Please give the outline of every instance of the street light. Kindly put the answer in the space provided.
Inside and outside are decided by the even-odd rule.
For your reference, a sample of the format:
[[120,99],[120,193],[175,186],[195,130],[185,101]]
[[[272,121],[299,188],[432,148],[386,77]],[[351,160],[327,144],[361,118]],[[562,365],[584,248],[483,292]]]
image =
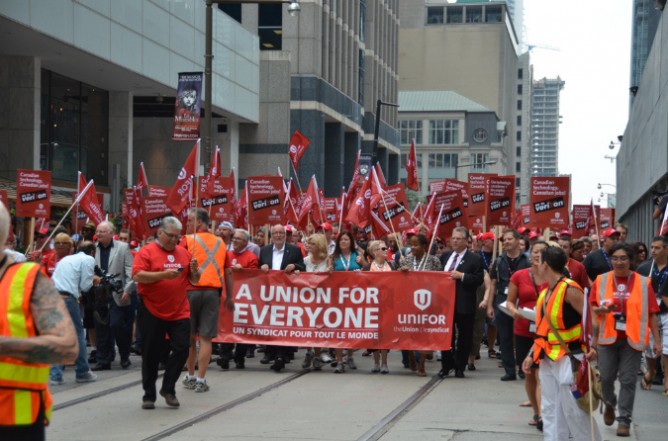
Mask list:
[[477,167],[487,165],[493,165],[497,163],[497,160],[492,160],[488,161],[474,163],[466,164],[459,164],[454,167],[455,169],[455,180],[458,180],[458,174],[457,170],[460,168],[469,167]]
[[608,186],[612,187],[616,189],[616,186],[612,184],[602,183],[598,183],[597,185],[597,189],[600,190],[601,190],[603,186]]
[[389,106],[398,108],[400,106],[397,104],[384,102],[377,98],[376,107],[375,123],[374,134],[374,139],[372,155],[372,164],[376,164],[377,160],[378,143],[379,135],[380,115],[381,105]]
[[204,137],[205,157],[209,157],[211,152],[212,126],[212,77],[213,43],[212,28],[213,19],[212,4],[218,4],[230,3],[261,4],[284,3],[289,4],[287,10],[291,16],[295,16],[302,9],[298,0],[237,0],[233,1],[227,0],[205,0],[206,5],[205,42],[205,70],[204,74],[205,80],[205,103],[204,108],[205,112],[204,123]]

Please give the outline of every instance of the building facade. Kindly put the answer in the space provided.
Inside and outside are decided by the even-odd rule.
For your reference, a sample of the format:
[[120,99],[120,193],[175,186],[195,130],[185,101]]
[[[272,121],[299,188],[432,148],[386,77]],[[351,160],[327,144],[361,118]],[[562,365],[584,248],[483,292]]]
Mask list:
[[631,63],[630,88],[638,87],[641,79],[642,75],[652,44],[661,17],[661,13],[656,7],[656,0],[634,0],[633,5],[633,19],[631,49]]
[[531,123],[531,176],[558,176],[559,136],[559,126],[561,122],[560,107],[560,92],[566,83],[558,77],[554,79],[544,78],[533,82],[532,90]]

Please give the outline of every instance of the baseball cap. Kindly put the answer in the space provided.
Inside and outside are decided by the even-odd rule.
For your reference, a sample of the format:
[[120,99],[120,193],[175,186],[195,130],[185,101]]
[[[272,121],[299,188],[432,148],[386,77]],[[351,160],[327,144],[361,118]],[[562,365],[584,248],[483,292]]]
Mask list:
[[482,241],[490,240],[494,240],[494,233],[490,232],[486,232],[482,234],[481,235],[479,240]]
[[286,225],[285,228],[286,233],[293,233],[293,227],[290,225]]
[[523,234],[529,230],[525,227],[519,227],[517,230],[519,234]]
[[602,232],[601,237],[605,239],[611,236],[615,235],[619,236],[620,234],[618,231],[612,228],[607,228],[609,229],[606,229]]
[[529,239],[534,239],[540,237],[540,236],[537,232],[533,231],[532,230],[529,234]]
[[234,229],[233,225],[228,221],[224,221],[220,224],[222,228],[226,228],[232,230]]
[[413,228],[409,229],[406,232],[407,235],[414,235],[418,233],[417,229]]
[[326,222],[322,224],[321,227],[324,231],[332,231],[332,225],[330,223]]
[[559,234],[560,237],[565,236],[572,236],[572,232],[571,231],[566,229],[567,230],[562,230]]

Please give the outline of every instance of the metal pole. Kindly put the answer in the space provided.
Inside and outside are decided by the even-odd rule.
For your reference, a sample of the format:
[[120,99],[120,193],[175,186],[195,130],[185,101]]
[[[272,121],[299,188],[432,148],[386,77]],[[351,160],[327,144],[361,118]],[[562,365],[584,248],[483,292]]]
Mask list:
[[204,130],[204,136],[205,158],[210,156],[211,151],[212,121],[212,62],[213,58],[212,39],[212,25],[213,17],[212,6],[213,0],[206,0],[206,14],[205,37],[205,107]]
[[376,106],[375,121],[374,134],[374,138],[372,154],[372,166],[377,162],[377,155],[378,145],[379,133],[380,117],[380,113],[382,101],[379,99],[377,99]]

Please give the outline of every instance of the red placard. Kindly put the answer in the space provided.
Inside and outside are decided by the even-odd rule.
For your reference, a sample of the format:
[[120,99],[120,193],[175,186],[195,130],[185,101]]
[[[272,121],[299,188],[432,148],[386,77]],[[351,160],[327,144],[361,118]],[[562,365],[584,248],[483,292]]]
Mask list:
[[248,218],[250,224],[257,226],[268,224],[274,224],[283,223],[283,207],[282,205],[284,196],[283,181],[282,177],[266,176],[258,176],[247,178],[248,204],[249,209]]
[[615,224],[615,208],[600,208],[600,217],[598,217],[599,223],[599,234],[603,230],[609,228],[613,228]]
[[468,182],[469,204],[468,208],[469,216],[483,216],[487,215],[486,211],[487,205],[486,201],[487,199],[487,194],[489,186],[489,180],[492,176],[496,176],[496,174],[481,173],[469,173],[468,178]]
[[51,171],[18,169],[17,174],[16,203],[16,217],[35,217],[50,218],[50,211],[51,205],[50,201],[51,191]]
[[510,226],[512,214],[515,210],[515,176],[494,176],[489,179],[487,207],[486,206],[487,216],[487,223],[489,226],[496,225]]
[[[573,239],[578,239],[582,237],[588,236],[592,233],[591,228],[594,224],[592,214],[592,205],[589,204],[585,205],[573,205],[572,212],[572,221],[571,230]],[[600,210],[597,210],[597,219],[600,215]]]
[[144,222],[144,234],[155,234],[164,217],[172,214],[171,209],[166,204],[166,198],[158,197],[147,197],[142,199],[142,211]]
[[310,347],[401,349],[414,350],[446,350],[450,348],[455,296],[454,282],[444,272],[421,272],[419,277],[403,272],[376,273],[372,272],[335,272],[331,274],[303,273],[297,278],[278,271],[241,270],[235,273],[233,296],[236,308],[233,314],[221,312],[216,341]]
[[404,231],[414,227],[410,214],[407,210],[408,204],[404,184],[398,183],[387,187],[383,195],[383,200],[378,204],[377,211],[379,217],[392,231],[392,228],[388,222],[391,222],[395,231]]
[[569,206],[570,184],[570,177],[532,177],[530,187],[531,221],[533,227],[545,229],[548,228],[552,231],[560,231],[569,227]]
[[227,177],[216,177],[212,179],[212,186],[213,194],[208,198],[202,198],[200,195],[199,204],[200,207],[210,211],[210,219],[219,222],[227,221],[234,224],[234,213],[233,198],[235,190],[234,185],[233,178]]
[[463,200],[463,204],[466,209],[465,212],[465,216],[468,217],[469,215],[468,209],[469,203],[469,197],[468,193],[469,187],[467,182],[460,181],[452,179],[445,179],[445,186],[444,191],[453,191],[457,190],[461,191]]
[[433,181],[429,183],[429,194],[438,193],[442,192],[446,190],[446,183],[447,179],[442,180],[434,181]]
[[171,187],[162,186],[154,185],[149,185],[148,188],[148,196],[151,197],[160,197],[167,198],[171,190]]
[[454,228],[459,227],[468,227],[468,218],[464,216],[463,197],[461,191],[455,191],[443,192],[435,195],[435,211],[441,215],[438,221],[436,232],[436,236],[446,240],[451,237]]
[[520,209],[520,215],[521,217],[520,222],[520,226],[522,226],[526,228],[530,228],[531,226],[531,204],[521,204]]
[[321,200],[323,203],[323,213],[328,223],[334,223],[338,222],[338,207],[337,198],[325,198]]

